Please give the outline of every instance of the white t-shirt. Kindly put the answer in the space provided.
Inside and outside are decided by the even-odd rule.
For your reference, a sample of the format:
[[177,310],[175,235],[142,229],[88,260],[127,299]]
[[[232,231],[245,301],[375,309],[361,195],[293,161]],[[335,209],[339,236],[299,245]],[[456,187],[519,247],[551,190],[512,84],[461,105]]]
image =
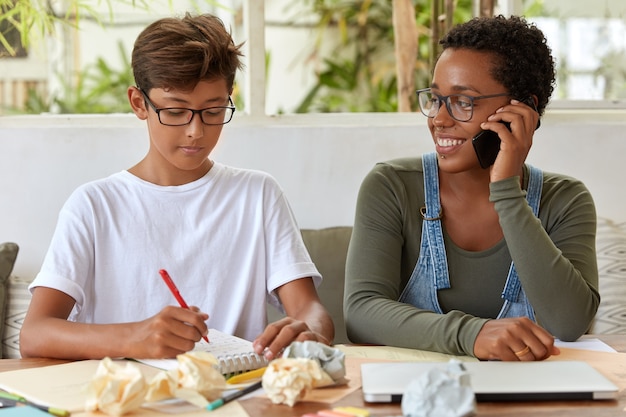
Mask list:
[[262,332],[266,324],[266,295],[274,305],[278,300],[271,294],[277,287],[296,279],[313,276],[317,287],[322,279],[306,250],[293,214],[280,187],[270,175],[262,172],[234,168],[216,163],[205,176],[191,183],[178,186],[159,186],[142,180],[126,171],[80,186],[70,197],[62,208],[51,244],[40,271],[30,287],[44,286],[59,290],[73,297],[76,303],[69,320],[93,323],[117,323],[139,321],[154,315],[165,306],[178,304],[159,274],[160,269],[167,270],[187,303],[198,307],[209,315],[208,327],[252,340]]

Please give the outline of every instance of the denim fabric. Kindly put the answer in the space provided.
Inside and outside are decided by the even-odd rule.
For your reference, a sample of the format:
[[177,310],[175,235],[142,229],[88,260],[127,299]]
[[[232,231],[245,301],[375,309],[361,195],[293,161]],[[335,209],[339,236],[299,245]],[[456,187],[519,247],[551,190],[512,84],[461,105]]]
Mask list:
[[[423,156],[425,206],[422,210],[423,219],[420,252],[417,263],[407,285],[400,296],[399,301],[413,305],[418,308],[443,313],[438,301],[437,290],[450,288],[449,273],[441,221],[441,207],[439,195],[439,189],[437,157],[435,153],[430,153]],[[521,286],[515,267],[512,261],[502,295],[504,302],[497,318],[526,316],[535,321],[534,312]],[[529,165],[530,170],[529,181],[526,199],[536,217],[538,214],[543,181],[542,171]]]

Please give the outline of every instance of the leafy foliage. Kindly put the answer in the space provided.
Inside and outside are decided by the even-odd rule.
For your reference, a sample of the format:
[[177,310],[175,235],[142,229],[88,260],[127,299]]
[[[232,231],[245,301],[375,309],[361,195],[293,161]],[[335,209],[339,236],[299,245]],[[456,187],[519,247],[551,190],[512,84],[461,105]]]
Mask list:
[[126,92],[128,87],[134,83],[134,79],[127,52],[120,41],[118,45],[119,53],[123,63],[122,70],[112,69],[102,57],[98,58],[95,64],[87,67],[77,75],[75,82],[70,82],[59,77],[63,88],[62,92],[53,96],[48,100],[34,90],[30,92],[25,108],[26,113],[38,113],[51,111],[63,114],[84,113],[126,113],[131,111]]
[[[19,33],[21,46],[27,49],[32,43],[40,41],[47,35],[54,34],[56,24],[62,24],[77,28],[82,18],[89,18],[101,24],[101,13],[94,9],[90,3],[83,0],[72,0],[67,2],[66,12],[62,13],[54,9],[52,2],[44,0],[0,0],[0,21],[2,28],[0,35],[0,43],[8,55],[14,55],[16,50],[7,39],[7,33],[15,30]],[[149,0],[116,0],[117,2],[131,4],[135,7],[141,7],[147,10],[149,4]],[[113,0],[105,0],[109,13],[109,19],[112,19]]]
[[[305,10],[294,17],[295,21],[302,19],[310,19],[311,14],[317,16],[316,26],[317,30],[316,46],[310,57],[322,61],[322,68],[317,75],[317,81],[299,105],[295,111],[299,113],[312,112],[391,112],[397,110],[398,104],[394,48],[394,35],[392,15],[392,2],[388,0],[307,0]],[[415,65],[415,85],[424,86],[428,85],[430,74],[430,50],[429,45],[431,18],[430,11],[432,0],[414,0],[416,12],[415,18],[419,35],[418,59]],[[457,0],[453,20],[458,23],[471,18],[471,0]],[[322,44],[331,29],[336,35],[336,45],[328,55],[319,59]],[[296,2],[301,4],[302,0]]]
[[[56,3],[49,0],[0,0],[0,43],[6,52],[13,56],[16,52],[15,48],[7,41],[6,33],[15,30],[20,33],[20,40],[23,47],[27,48],[34,42],[41,41],[45,36],[55,34],[55,26],[59,24],[79,28],[81,20],[87,18],[101,24],[105,21],[102,15],[93,5],[94,1],[78,0],[66,0],[60,3],[64,5],[65,12],[57,11],[52,4]],[[155,6],[154,1],[146,0],[97,0],[96,5],[104,4],[108,10],[106,21],[113,22],[113,8],[115,4],[122,5],[128,5],[138,9],[148,10]],[[191,0],[189,6],[193,9],[199,10],[199,2],[224,8],[216,0]],[[174,0],[167,0],[168,7],[172,11],[174,4]]]
[[[113,23],[114,18],[113,5],[128,5],[141,10],[148,10],[156,5],[154,1],[146,0],[100,0],[96,2],[83,0],[64,0],[65,12],[61,13],[53,8],[53,2],[46,0],[0,0],[0,56],[21,54],[21,49],[16,50],[11,42],[17,31],[22,48],[26,49],[33,44],[44,40],[45,36],[56,36],[55,31],[58,25],[67,25],[80,29],[81,22],[86,19],[100,24],[104,22]],[[101,57],[95,63],[86,67],[69,79],[65,78],[60,74],[56,74],[62,86],[62,91],[53,94],[48,98],[38,90],[33,89],[29,90],[24,112],[32,113],[50,112],[61,113],[98,113],[127,112],[131,110],[126,97],[126,88],[134,83],[127,52],[120,42],[119,49],[123,64],[121,70],[114,69]],[[216,0],[190,0],[190,8],[198,10],[200,3],[222,7]],[[103,13],[94,7],[105,4],[108,12]],[[174,9],[174,0],[166,0],[170,10]],[[11,113],[23,112],[12,108]]]

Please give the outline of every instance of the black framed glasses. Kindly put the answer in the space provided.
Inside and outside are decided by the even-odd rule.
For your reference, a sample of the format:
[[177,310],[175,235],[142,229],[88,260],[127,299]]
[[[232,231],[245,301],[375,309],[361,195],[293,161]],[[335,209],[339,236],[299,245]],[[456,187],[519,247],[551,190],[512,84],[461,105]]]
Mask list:
[[443,96],[433,93],[430,87],[416,91],[421,112],[426,116],[433,119],[437,114],[441,106],[442,101],[444,103],[450,116],[454,119],[461,122],[469,121],[473,117],[474,101],[482,99],[507,96],[511,93],[503,93],[479,96],[471,96],[463,94],[455,94]]
[[222,125],[230,122],[235,112],[235,108],[232,99],[228,96],[229,106],[219,106],[206,108],[197,110],[186,108],[171,107],[163,108],[157,108],[144,91],[140,88],[138,88],[143,95],[147,103],[152,107],[156,114],[160,123],[167,126],[183,126],[191,123],[195,114],[199,114],[203,124],[208,125]]

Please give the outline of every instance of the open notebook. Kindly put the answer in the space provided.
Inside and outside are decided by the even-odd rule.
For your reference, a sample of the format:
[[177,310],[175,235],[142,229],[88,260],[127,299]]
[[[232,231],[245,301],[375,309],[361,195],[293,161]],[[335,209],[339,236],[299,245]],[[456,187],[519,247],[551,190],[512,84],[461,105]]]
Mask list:
[[[87,388],[93,379],[101,360],[83,360],[61,364],[10,371],[0,372],[0,389],[19,395],[38,404],[66,410],[72,413],[84,411],[87,395]],[[135,363],[148,382],[160,371],[156,368]],[[124,365],[125,360],[115,360],[117,364]]]
[[[501,362],[497,361],[484,361],[480,362],[464,362],[463,365],[470,375],[471,385],[478,401],[566,400],[581,399],[590,400],[613,399],[617,397],[618,387],[587,363],[582,361]],[[400,402],[404,391],[411,381],[433,367],[446,368],[446,362],[378,362],[361,364],[362,388],[365,402]]]
[[[268,362],[264,356],[258,355],[253,350],[252,342],[235,336],[224,333],[214,329],[210,329],[208,334],[209,344],[202,340],[196,344],[194,350],[198,350],[208,352],[214,355],[218,361],[218,369],[223,375],[228,376],[253,370],[266,366]],[[154,367],[167,370],[174,369],[177,367],[178,363],[176,359],[141,359],[135,358],[135,360]]]

